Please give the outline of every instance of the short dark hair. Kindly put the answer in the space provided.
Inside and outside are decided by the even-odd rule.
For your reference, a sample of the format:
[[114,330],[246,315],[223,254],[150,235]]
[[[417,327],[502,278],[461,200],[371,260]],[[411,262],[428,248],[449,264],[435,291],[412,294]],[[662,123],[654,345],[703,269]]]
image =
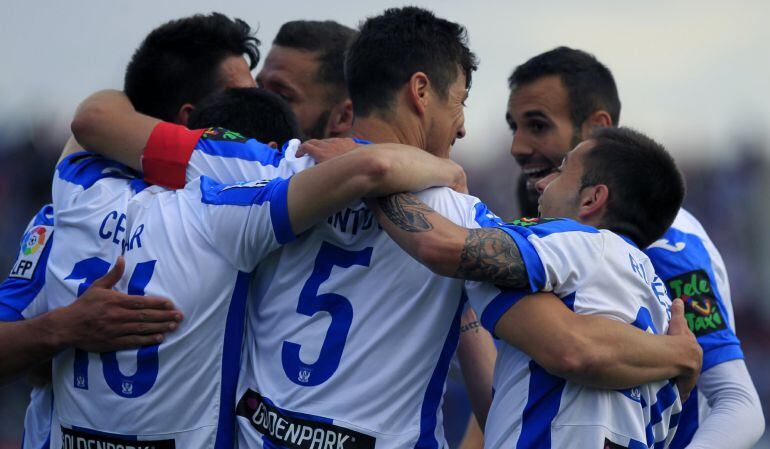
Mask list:
[[316,80],[331,87],[332,100],[339,101],[347,97],[347,89],[344,72],[345,51],[350,43],[357,35],[357,31],[334,21],[314,21],[298,20],[284,23],[279,30],[273,41],[274,45],[311,52],[318,53],[319,68]]
[[376,110],[387,111],[392,105],[395,93],[418,71],[424,72],[430,79],[436,91],[442,98],[447,98],[449,86],[458,78],[458,67],[466,77],[466,89],[471,85],[472,72],[477,68],[477,58],[469,49],[467,43],[467,32],[463,26],[437,17],[431,12],[417,7],[389,8],[380,15],[369,18],[361,25],[359,34],[348,49],[345,66],[348,89],[357,116],[367,116]]
[[614,128],[599,128],[591,135],[596,145],[584,155],[583,164],[582,188],[604,183],[609,189],[609,198],[604,227],[619,234],[626,235],[641,248],[645,248],[663,235],[673,222],[681,206],[685,193],[685,182],[673,159],[663,146],[641,133],[626,127]]
[[545,76],[558,75],[561,79],[568,93],[571,119],[574,126],[579,127],[593,113],[598,110],[606,110],[611,118],[614,126],[618,125],[620,114],[621,106],[616,85],[612,74],[608,68],[587,52],[562,46],[536,56],[530,59],[516,68],[508,80],[510,89],[514,90],[521,86],[535,81]]
[[281,144],[293,138],[301,138],[302,134],[296,117],[287,103],[277,95],[264,89],[258,88],[233,88],[213,94],[202,101],[199,106],[189,116],[188,127],[192,129],[200,128],[219,127],[234,131],[248,137],[254,138],[261,142],[275,141]]
[[168,121],[174,121],[177,112],[184,103],[197,104],[200,100],[217,90],[220,85],[219,66],[224,59],[231,56],[248,55],[251,69],[255,68],[259,60],[258,40],[247,23],[239,19],[231,19],[219,12],[208,15],[196,15],[168,22],[153,30],[144,40],[134,54],[126,69],[124,84],[125,93],[139,112]]

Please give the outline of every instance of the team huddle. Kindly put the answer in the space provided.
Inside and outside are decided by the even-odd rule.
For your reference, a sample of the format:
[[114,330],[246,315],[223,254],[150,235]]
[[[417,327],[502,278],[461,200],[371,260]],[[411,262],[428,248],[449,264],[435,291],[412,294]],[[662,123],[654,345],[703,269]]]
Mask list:
[[518,202],[527,217],[506,223],[468,190],[463,169],[447,158],[454,142],[465,135],[463,110],[478,63],[463,27],[420,8],[404,6],[366,19],[356,31],[332,21],[296,21],[283,24],[255,80],[251,73],[260,60],[259,42],[245,22],[216,13],[173,20],[150,32],[127,65],[123,91],[98,91],[81,103],[72,122],[72,133],[53,176],[52,199],[30,222],[12,271],[0,288],[0,379],[33,373],[36,380],[25,420],[24,448],[177,448],[354,449],[447,448],[441,406],[452,361],[459,363],[473,410],[465,448],[750,448],[764,431],[764,417],[736,335],[725,263],[697,219],[681,208],[686,184],[666,148],[638,131],[618,126],[621,106],[612,73],[591,54],[562,46],[520,63],[510,77],[506,118],[514,134],[510,151],[522,169]]

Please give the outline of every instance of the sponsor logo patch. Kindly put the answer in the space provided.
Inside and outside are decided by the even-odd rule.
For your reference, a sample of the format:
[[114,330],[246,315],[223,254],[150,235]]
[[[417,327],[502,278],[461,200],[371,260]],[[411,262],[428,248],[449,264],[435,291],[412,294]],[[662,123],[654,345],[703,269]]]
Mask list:
[[62,449],[98,448],[111,449],[176,449],[175,442],[173,439],[160,440],[152,440],[138,441],[119,436],[96,435],[76,430],[61,427],[62,435]]
[[374,449],[376,442],[375,438],[357,431],[336,425],[329,420],[325,422],[313,419],[308,415],[282,410],[276,407],[257,392],[248,389],[239,401],[236,410],[237,415],[248,419],[253,428],[259,432],[268,440],[276,446],[291,449]]
[[554,221],[561,220],[558,218],[530,218],[522,217],[522,218],[514,220],[508,224],[524,227],[528,227],[549,222]]
[[221,192],[233,189],[242,188],[258,188],[263,187],[269,184],[270,180],[261,180],[259,181],[242,182],[237,184],[229,185],[221,189],[220,192]]
[[681,298],[685,305],[685,317],[692,332],[698,337],[727,328],[726,320],[719,308],[713,289],[708,276],[704,270],[695,270],[670,279],[665,282],[669,292],[673,298]]
[[23,237],[18,257],[13,267],[9,277],[31,280],[39,261],[41,255],[47,242],[51,237],[53,230],[53,226],[33,226]]
[[248,140],[248,138],[239,133],[221,128],[207,128],[202,135],[202,138],[209,140],[218,141],[223,141],[244,142]]

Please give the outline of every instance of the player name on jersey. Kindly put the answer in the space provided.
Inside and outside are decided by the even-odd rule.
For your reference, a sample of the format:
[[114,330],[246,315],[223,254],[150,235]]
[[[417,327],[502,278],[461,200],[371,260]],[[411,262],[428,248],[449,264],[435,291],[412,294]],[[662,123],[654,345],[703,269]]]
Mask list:
[[237,414],[248,419],[254,428],[275,444],[293,449],[374,449],[376,441],[374,437],[333,424],[332,420],[316,421],[305,418],[298,414],[280,410],[262,397],[259,393],[249,389],[244,393],[237,406]]

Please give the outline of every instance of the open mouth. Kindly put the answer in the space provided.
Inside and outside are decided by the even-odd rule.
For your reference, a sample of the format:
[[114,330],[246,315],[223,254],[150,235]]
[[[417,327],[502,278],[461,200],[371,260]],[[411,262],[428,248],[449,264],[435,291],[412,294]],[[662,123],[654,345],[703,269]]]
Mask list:
[[536,167],[529,167],[522,170],[524,175],[527,177],[527,189],[531,191],[535,191],[536,189],[535,184],[543,178],[547,176],[554,171],[554,167],[550,166],[538,166]]

